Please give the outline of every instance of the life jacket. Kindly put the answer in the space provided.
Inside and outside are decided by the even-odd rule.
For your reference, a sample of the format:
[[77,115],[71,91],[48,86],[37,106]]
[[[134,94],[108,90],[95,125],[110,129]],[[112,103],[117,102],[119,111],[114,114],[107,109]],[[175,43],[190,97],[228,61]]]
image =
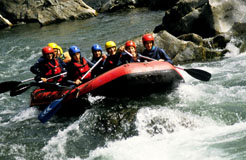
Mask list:
[[[47,78],[52,76],[60,74],[62,72],[62,68],[61,68],[59,63],[58,60],[54,59],[55,63],[55,65],[51,64],[51,62],[45,63],[44,65],[48,68],[48,72],[45,73],[45,77],[47,77]],[[56,78],[50,79],[49,78],[48,82],[56,82],[54,81],[59,82],[61,82],[64,76],[61,76]]]
[[161,59],[160,55],[159,54],[159,50],[158,49],[160,48],[158,48],[154,46],[153,46],[151,50],[149,51],[146,49],[144,50],[143,55],[157,60]]
[[121,65],[122,64],[120,60],[121,53],[119,52],[118,52],[114,55],[109,55],[105,61],[104,66],[104,68],[105,72]]
[[157,60],[162,59],[163,59],[171,64],[173,64],[172,60],[170,58],[163,49],[162,49],[158,47],[153,46],[153,49],[152,47],[151,51],[146,50],[146,49],[144,50],[143,55]]
[[[72,62],[75,67],[73,78],[74,77],[73,81],[74,80],[81,79],[87,71],[89,71],[90,68],[86,60],[84,59],[86,58],[82,58],[81,61],[83,63]],[[85,80],[91,79],[91,73],[88,73],[84,79]]]

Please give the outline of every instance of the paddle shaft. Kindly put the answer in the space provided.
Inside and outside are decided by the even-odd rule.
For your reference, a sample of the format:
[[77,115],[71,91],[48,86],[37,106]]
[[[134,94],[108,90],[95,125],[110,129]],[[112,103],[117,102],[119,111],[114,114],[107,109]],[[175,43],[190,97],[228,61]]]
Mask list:
[[82,76],[81,81],[95,68],[101,61],[103,58],[102,57],[88,70],[90,71],[86,71],[88,72]]
[[25,80],[19,81],[8,81],[0,83],[0,93],[3,93],[11,90],[15,88],[20,84],[24,82],[30,81],[35,79],[34,78],[30,78]]
[[[49,80],[60,76],[67,74],[67,72],[63,72],[63,73],[56,75],[53,76],[45,79]],[[42,79],[41,81],[38,81],[38,83],[43,83]]]
[[[63,105],[61,105],[63,101],[71,92],[76,86],[72,87],[63,97],[54,101],[49,105],[46,107],[44,111],[39,114],[38,118],[42,123],[46,123],[61,107]],[[87,73],[82,76],[81,81],[96,67],[103,58],[100,58],[87,72]]]
[[21,83],[27,82],[35,79],[33,78],[35,77],[27,79],[26,80],[22,80]]
[[[14,96],[22,94],[24,92],[33,86],[38,86],[38,84],[42,84],[42,83],[46,84],[42,81],[38,81],[37,83],[32,83],[20,85],[10,90],[10,96]],[[52,79],[58,77],[62,75],[64,75],[68,72],[65,72],[60,74],[47,78],[47,80]],[[50,85],[51,87],[51,84]]]
[[[156,61],[158,60],[145,56],[139,54],[139,57],[152,61]],[[129,55],[129,56],[133,57],[131,53],[130,53],[126,50],[123,51]]]

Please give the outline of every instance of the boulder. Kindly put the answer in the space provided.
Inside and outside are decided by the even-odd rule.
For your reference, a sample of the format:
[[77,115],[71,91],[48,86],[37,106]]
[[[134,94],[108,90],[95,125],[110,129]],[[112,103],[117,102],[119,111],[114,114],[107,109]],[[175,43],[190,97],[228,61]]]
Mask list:
[[39,11],[38,14],[38,20],[41,25],[44,25],[52,23],[56,21],[61,21],[71,19],[85,19],[97,15],[97,12],[93,9],[87,5],[81,0],[76,0],[78,1],[66,1],[58,3],[55,3],[51,4],[43,10]]
[[170,33],[176,36],[179,36],[183,34],[191,33],[195,33],[205,38],[212,37],[217,34],[224,33],[233,33],[231,34],[239,33],[245,30],[243,27],[246,22],[246,17],[241,15],[245,14],[244,13],[246,8],[246,1],[242,0],[232,0],[228,1],[214,0],[180,0],[175,6],[168,10],[163,18],[162,24],[158,26],[154,29],[154,33],[157,33],[162,30],[166,30]]
[[[177,38],[166,31],[162,31],[156,34],[153,34],[155,38],[155,45],[159,47],[164,49],[171,59],[173,60],[174,64],[181,64],[193,62],[200,62],[210,60],[215,60],[220,59],[229,51],[225,49],[221,49],[219,50],[217,49],[221,42],[218,40],[218,36],[210,39],[203,39],[197,35],[193,35],[195,42],[193,42],[187,39],[186,40],[182,40]],[[137,49],[140,54],[144,49],[141,39],[142,38],[138,38],[134,40],[137,46]],[[226,45],[227,42],[229,42],[229,37],[225,37],[221,35],[219,39],[224,39],[224,43],[223,45]],[[210,43],[210,46],[206,44]],[[225,47],[225,46],[221,46],[223,47],[221,48]]]
[[244,0],[232,0],[228,1],[214,0],[210,0],[209,3],[214,21],[214,28],[216,32],[221,33],[225,33],[232,32],[230,33],[238,32],[237,28],[238,29],[240,29],[240,27],[238,28],[235,26],[240,26],[242,23],[242,25],[246,23],[245,11],[246,9],[246,1]]
[[174,6],[179,0],[136,0],[138,6],[142,6],[147,7],[153,10],[167,10]]
[[94,9],[98,11],[100,11],[103,5],[104,4],[108,2],[110,0],[84,0],[85,3]]
[[99,11],[102,12],[108,12],[108,11],[110,12],[118,10],[124,8],[135,8],[136,2],[135,0],[108,0],[107,2],[103,4]]
[[178,37],[177,38],[181,40],[188,41],[190,41],[194,43],[199,46],[201,46],[212,49],[224,49],[226,46],[228,42],[230,42],[231,37],[229,35],[223,34],[216,35],[215,37],[208,38],[204,39],[200,36],[196,34],[192,33],[188,33],[190,34],[185,34]]
[[76,0],[72,1],[66,0],[14,0],[16,1],[1,0],[0,3],[0,14],[5,15],[7,19],[14,23],[27,22],[38,22],[42,25],[45,25],[59,21],[62,21],[70,19],[83,19],[97,15],[97,12],[93,9],[87,5],[81,0]]
[[169,9],[176,4],[179,0],[164,0],[166,1],[160,0],[84,0],[84,2],[88,4],[90,6],[95,9],[99,12],[105,12],[118,10],[124,8],[128,8],[143,7],[147,7],[153,10],[165,10]]
[[208,0],[180,0],[174,7],[167,11],[164,17],[163,18],[162,24],[158,26],[154,29],[155,34],[156,33],[162,30],[166,30],[170,33],[176,36],[181,36],[179,35],[190,33],[194,33],[198,34],[203,37],[215,36],[215,32],[212,26],[213,22],[213,20],[211,15],[211,11],[208,4]]
[[136,0],[84,0],[86,4],[87,3],[90,6],[95,9],[99,12],[111,12],[124,8],[135,8],[135,4],[136,6],[137,4]]

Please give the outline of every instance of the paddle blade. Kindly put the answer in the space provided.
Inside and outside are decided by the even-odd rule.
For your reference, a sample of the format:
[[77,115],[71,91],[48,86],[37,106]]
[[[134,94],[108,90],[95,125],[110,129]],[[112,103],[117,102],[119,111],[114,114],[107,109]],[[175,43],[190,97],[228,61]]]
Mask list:
[[18,86],[10,91],[10,96],[15,96],[21,94],[27,90],[33,85],[30,84],[26,84]]
[[61,99],[58,99],[54,101],[48,106],[46,107],[44,111],[43,111],[39,114],[38,118],[42,123],[46,123],[61,107],[62,105],[63,98],[59,98]]
[[13,89],[21,83],[20,81],[7,81],[9,82],[4,82],[0,83],[0,93],[3,93],[9,91]]
[[210,73],[203,70],[197,69],[184,69],[184,71],[185,71],[190,75],[193,77],[202,81],[209,81],[211,77],[211,74]]

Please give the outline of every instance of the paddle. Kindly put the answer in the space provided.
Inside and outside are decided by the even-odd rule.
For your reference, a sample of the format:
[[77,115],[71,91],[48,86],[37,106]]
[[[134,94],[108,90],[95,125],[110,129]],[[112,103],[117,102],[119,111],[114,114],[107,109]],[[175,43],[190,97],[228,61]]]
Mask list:
[[[24,92],[33,86],[38,86],[44,88],[52,88],[52,90],[55,86],[56,88],[60,87],[56,84],[52,83],[43,83],[43,81],[38,81],[40,82],[32,82],[28,84],[24,84],[16,87],[11,90],[10,92],[10,96],[15,96],[20,94]],[[47,78],[47,80],[51,79],[67,74],[67,72],[65,72],[60,74]]]
[[[55,100],[48,105],[39,115],[38,118],[42,123],[46,123],[57,111],[61,108],[63,100],[65,99],[76,86],[73,87],[67,92],[65,96],[59,99]],[[82,79],[81,77],[81,81],[97,66],[102,59],[101,57],[93,66],[94,67],[91,67],[89,71],[87,71],[85,75],[83,75]]]
[[199,80],[204,81],[209,81],[212,75],[208,72],[200,69],[186,69],[175,66],[175,68],[186,71],[189,75]]
[[11,90],[18,86],[19,84],[29,81],[34,80],[34,78],[30,78],[25,80],[19,81],[9,81],[0,83],[0,93],[3,93]]
[[45,83],[31,82],[32,83],[20,85],[18,86],[14,89],[10,91],[10,96],[16,96],[21,94],[30,88],[34,86],[37,86],[41,88],[52,90],[60,90],[58,91],[67,90],[71,88],[71,87],[59,85],[54,83],[48,83],[50,82]]
[[[199,80],[204,81],[209,81],[211,77],[211,74],[209,72],[199,69],[185,69],[178,67],[174,66],[175,68],[180,69],[187,72],[189,75]],[[152,58],[141,55],[139,55],[139,57],[152,61],[157,61],[157,60]],[[132,56],[128,51],[124,50],[128,55]]]

